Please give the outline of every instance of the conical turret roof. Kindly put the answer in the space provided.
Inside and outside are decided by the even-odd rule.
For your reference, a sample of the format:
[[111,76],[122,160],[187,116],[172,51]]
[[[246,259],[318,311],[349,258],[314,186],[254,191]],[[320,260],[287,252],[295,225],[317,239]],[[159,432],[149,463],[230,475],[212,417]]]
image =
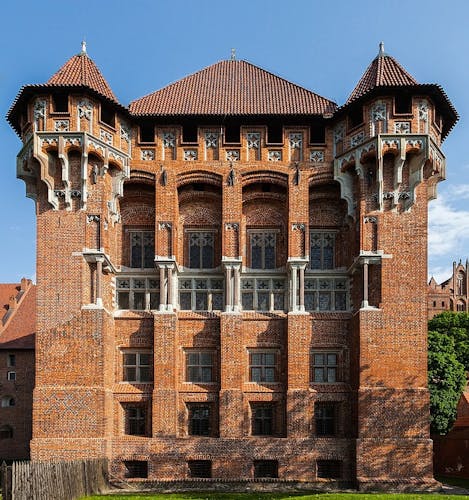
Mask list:
[[286,80],[250,63],[242,60],[223,60],[130,103],[130,112],[135,115],[171,116],[186,115],[268,115],[277,114],[281,115],[328,114],[333,113],[337,107],[335,103],[313,92]]
[[391,56],[384,52],[384,45],[381,41],[380,46],[379,53],[371,63],[354,89],[347,100],[347,104],[362,96],[377,87],[392,87],[414,85],[418,85],[418,82]]
[[107,98],[117,103],[117,99],[111,89],[109,85],[96,65],[86,52],[86,45],[83,41],[82,46],[82,51],[78,54],[72,57],[47,81],[46,85],[57,86],[74,86],[87,87]]

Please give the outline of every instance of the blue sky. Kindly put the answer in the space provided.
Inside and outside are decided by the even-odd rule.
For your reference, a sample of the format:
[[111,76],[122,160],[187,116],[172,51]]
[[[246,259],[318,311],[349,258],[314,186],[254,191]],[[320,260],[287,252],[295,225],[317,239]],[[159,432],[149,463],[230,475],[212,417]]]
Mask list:
[[[384,40],[386,52],[393,56],[421,83],[440,83],[462,117],[442,147],[447,159],[447,180],[439,185],[438,199],[430,203],[429,228],[429,274],[441,280],[450,276],[452,261],[469,256],[469,159],[466,151],[469,135],[469,2],[465,0],[407,0],[355,0],[239,0],[235,2],[206,0],[83,0],[77,1],[53,0],[11,0],[3,3],[0,22],[0,115],[4,117],[22,84],[44,83],[68,58],[79,52],[81,39],[86,38],[89,54],[101,70],[122,104],[126,105],[133,100],[220,60],[229,58],[231,48],[235,47],[237,56],[342,104],[378,51],[378,43]],[[0,250],[0,282],[14,282],[25,276],[35,279],[35,212],[33,202],[26,198],[23,182],[16,179],[15,159],[21,143],[4,119],[0,119],[0,144],[2,175],[0,186],[0,211],[3,215]]]

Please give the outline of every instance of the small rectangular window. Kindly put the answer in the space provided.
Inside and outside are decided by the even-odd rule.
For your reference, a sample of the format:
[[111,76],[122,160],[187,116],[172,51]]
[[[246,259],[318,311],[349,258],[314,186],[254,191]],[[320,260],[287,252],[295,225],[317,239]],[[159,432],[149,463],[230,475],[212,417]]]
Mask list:
[[334,436],[336,433],[336,404],[328,402],[317,402],[314,407],[315,417],[315,427],[317,436]]
[[52,98],[53,106],[53,111],[57,113],[63,112],[64,113],[68,112],[68,94],[64,93],[55,93]]
[[115,126],[115,113],[114,109],[110,106],[106,105],[103,102],[101,105],[101,121],[114,128]]
[[124,474],[126,478],[148,478],[148,461],[124,461],[125,470]]
[[192,460],[188,462],[189,474],[191,478],[212,478],[212,462],[209,460]]
[[120,277],[116,279],[117,303],[118,309],[127,310],[155,310],[159,308],[160,292],[160,283],[158,279],[150,278],[142,278]]
[[251,382],[266,383],[272,383],[277,381],[277,353],[272,351],[267,351],[263,352],[259,351],[251,351],[249,354],[249,365],[250,380]]
[[186,143],[196,143],[198,140],[198,130],[197,123],[185,123],[183,126],[183,142]]
[[208,311],[219,311],[224,309],[224,281],[221,276],[220,278],[185,278],[179,280],[179,305],[181,310]]
[[16,366],[16,355],[14,354],[8,354],[7,362],[7,366],[9,367],[13,367]]
[[139,126],[139,141],[142,143],[154,143],[155,141],[155,131],[154,124],[152,123],[144,123]]
[[126,404],[124,409],[125,413],[125,433],[128,435],[133,435],[144,436],[148,435],[147,428],[147,410],[146,406],[140,405]]
[[7,380],[10,381],[15,381],[16,379],[16,372],[14,371],[11,371],[7,372]]
[[395,103],[395,114],[408,114],[412,113],[412,96],[406,93],[402,93],[395,96],[394,105]]
[[129,382],[151,382],[153,379],[152,354],[148,352],[128,352],[123,354],[123,380]]
[[310,129],[310,142],[313,144],[323,144],[326,142],[325,139],[325,127],[324,123],[320,122],[321,123],[315,123],[311,124]]
[[342,463],[338,460],[317,460],[317,478],[337,479],[341,479],[341,468]]
[[255,460],[254,463],[254,478],[278,478],[278,460]]
[[338,352],[327,352],[312,352],[312,381],[315,383],[334,383],[339,380],[338,373]]
[[211,436],[211,406],[208,404],[198,404],[192,403],[188,404],[189,416],[189,434],[195,436]]
[[186,381],[197,383],[209,383],[213,381],[213,367],[214,353],[207,351],[186,351]]
[[252,403],[252,435],[256,435],[260,436],[265,435],[274,435],[275,427],[275,408],[274,404],[268,403]]

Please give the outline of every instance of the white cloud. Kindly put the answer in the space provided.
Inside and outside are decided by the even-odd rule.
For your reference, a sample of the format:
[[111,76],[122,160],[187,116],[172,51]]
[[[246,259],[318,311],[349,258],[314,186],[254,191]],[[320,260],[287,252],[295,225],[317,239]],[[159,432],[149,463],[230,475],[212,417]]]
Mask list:
[[469,198],[469,185],[458,185],[451,186],[444,195],[440,194],[438,198],[429,204],[429,233],[428,244],[429,266],[429,274],[434,276],[437,281],[440,282],[450,277],[452,270],[452,262],[461,258],[465,259],[469,254],[469,211],[464,209],[455,208],[453,203],[448,200],[453,199],[458,202],[463,198]]

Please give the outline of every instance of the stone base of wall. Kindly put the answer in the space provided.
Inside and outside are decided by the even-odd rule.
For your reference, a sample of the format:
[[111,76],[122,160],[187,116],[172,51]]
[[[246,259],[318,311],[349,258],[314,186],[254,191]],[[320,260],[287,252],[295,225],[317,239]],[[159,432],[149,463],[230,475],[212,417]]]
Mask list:
[[442,488],[441,483],[433,479],[411,479],[413,478],[399,480],[397,479],[393,480],[374,478],[369,479],[365,478],[358,478],[358,490],[361,492],[404,492],[408,493],[415,492],[439,492]]

